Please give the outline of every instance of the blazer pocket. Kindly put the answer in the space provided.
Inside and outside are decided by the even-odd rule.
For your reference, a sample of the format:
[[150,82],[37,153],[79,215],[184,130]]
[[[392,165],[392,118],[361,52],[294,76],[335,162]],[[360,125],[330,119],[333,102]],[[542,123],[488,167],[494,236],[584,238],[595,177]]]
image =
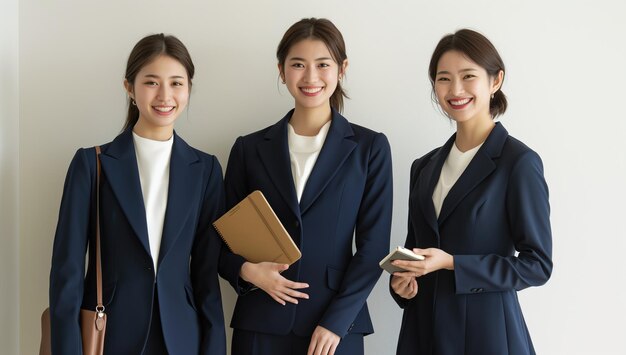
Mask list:
[[194,300],[193,291],[190,285],[184,285],[187,302],[189,303],[189,304],[193,309],[193,310],[197,312],[197,308]]
[[328,266],[327,269],[327,284],[328,288],[335,291],[339,291],[344,275],[344,271]]

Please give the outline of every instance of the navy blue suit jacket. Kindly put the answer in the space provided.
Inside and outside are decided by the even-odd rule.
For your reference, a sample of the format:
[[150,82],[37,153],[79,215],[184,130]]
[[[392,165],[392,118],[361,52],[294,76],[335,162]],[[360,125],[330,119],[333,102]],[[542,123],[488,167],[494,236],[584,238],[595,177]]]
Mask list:
[[548,189],[543,176],[543,167],[540,157],[521,142],[510,136],[501,124],[497,123],[487,139],[446,197],[438,219],[435,213],[432,196],[444,163],[455,140],[455,135],[442,147],[415,161],[412,166],[408,232],[406,248],[439,248],[454,256],[454,271],[441,270],[416,279],[419,287],[417,296],[409,301],[390,291],[404,311],[397,354],[534,354],[534,350],[519,304],[516,291],[532,286],[542,285],[549,279],[552,269],[551,253],[552,245],[549,217]]
[[[367,298],[382,272],[377,263],[388,253],[392,210],[392,175],[390,147],[384,135],[350,123],[334,110],[331,125],[315,165],[298,203],[291,170],[287,134],[287,126],[293,110],[276,124],[265,129],[237,139],[231,151],[225,178],[227,206],[232,206],[254,190],[262,191],[279,218],[302,252],[302,258],[282,274],[288,279],[307,283],[311,286],[303,291],[310,295],[309,300],[300,299],[298,306],[290,303],[283,307],[261,290],[250,291],[238,297],[231,324],[235,328],[273,334],[288,334],[292,332],[301,336],[310,336],[316,326],[320,325],[342,337],[348,333],[372,333],[373,329],[366,303]],[[220,272],[241,295],[239,272],[244,259],[239,256],[226,251],[220,259]],[[356,253],[352,250],[353,240],[356,245]]]
[[[108,320],[105,342],[105,354],[141,354],[147,337],[153,306],[154,293],[157,288],[164,338],[170,354],[226,354],[223,313],[217,273],[217,262],[222,243],[210,223],[223,212],[223,185],[221,168],[216,158],[188,146],[179,136],[175,135],[171,154],[168,199],[156,277],[150,252],[146,218],[131,130],[127,130],[103,147],[101,156],[102,170],[100,191],[103,298]],[[96,161],[95,148],[77,150],[70,165],[65,184],[53,249],[50,283],[50,300],[53,354],[66,355],[82,353],[79,325],[79,308],[94,310],[96,305],[95,266],[95,248],[89,248],[88,272],[85,277],[85,258],[88,245],[95,246],[95,215]]]

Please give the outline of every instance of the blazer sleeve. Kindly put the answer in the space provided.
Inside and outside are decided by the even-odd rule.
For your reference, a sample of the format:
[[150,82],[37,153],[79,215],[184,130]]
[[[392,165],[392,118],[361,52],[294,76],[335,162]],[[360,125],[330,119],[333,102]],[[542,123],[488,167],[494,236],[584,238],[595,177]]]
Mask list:
[[543,166],[540,158],[534,151],[527,151],[518,158],[512,169],[507,190],[506,205],[507,216],[510,227],[509,235],[503,237],[512,237],[515,248],[518,252],[518,256],[503,256],[494,254],[484,255],[454,255],[456,294],[462,294],[493,291],[520,290],[528,287],[542,285],[549,279],[552,269],[552,243],[551,230],[549,218],[550,210],[548,198],[548,188],[543,175]]
[[[243,138],[239,137],[234,144],[231,150],[226,171],[225,180],[226,207],[230,208],[247,196],[246,176],[243,143]],[[242,256],[232,253],[225,243],[222,242],[221,251],[219,261],[219,272],[220,276],[229,282],[239,296],[251,289],[252,285],[241,279],[239,275],[241,267],[246,261]]]
[[54,241],[51,265],[49,297],[51,325],[52,354],[65,355],[82,355],[82,342],[79,321],[79,313],[83,296],[86,253],[90,229],[91,198],[93,189],[95,185],[87,156],[88,152],[93,152],[93,162],[95,171],[95,150],[79,149],[73,157],[66,176]]
[[343,280],[338,293],[330,303],[320,321],[319,325],[342,337],[346,335],[380,276],[382,271],[378,263],[388,252],[393,202],[392,179],[392,167],[390,147],[384,134],[378,133],[373,140],[369,158],[367,178],[357,217],[355,229],[355,237],[356,251],[347,267]]
[[219,236],[213,227],[212,222],[222,214],[224,209],[224,195],[222,175],[222,171],[219,163],[215,157],[212,158],[208,164],[210,171],[204,194],[201,212],[192,250],[190,265],[191,278],[196,302],[199,306],[198,311],[202,330],[200,350],[200,354],[226,354],[226,345],[225,330],[220,288],[218,277],[218,260],[222,244]]
[[[413,191],[413,189],[417,189],[416,182],[420,172],[423,167],[425,161],[429,161],[427,157],[423,157],[414,161],[411,167],[409,192]],[[410,201],[409,200],[408,213],[408,217],[407,236],[404,245],[404,247],[411,250],[416,247],[416,237],[415,239],[413,224],[411,218],[412,214],[412,210]],[[411,299],[406,299],[400,296],[393,290],[391,286],[391,282],[393,275],[389,275],[389,291],[392,297],[395,301],[401,308],[405,308],[411,301]]]

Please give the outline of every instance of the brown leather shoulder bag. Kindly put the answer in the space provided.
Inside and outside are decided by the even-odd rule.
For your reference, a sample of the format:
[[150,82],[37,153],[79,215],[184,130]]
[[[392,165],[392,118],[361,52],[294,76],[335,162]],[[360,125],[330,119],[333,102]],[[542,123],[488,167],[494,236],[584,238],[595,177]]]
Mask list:
[[[100,235],[100,178],[101,174],[100,153],[100,147],[96,145],[97,171],[96,208],[96,261],[97,305],[95,310],[80,309],[80,324],[82,337],[83,355],[103,355],[106,326],[106,316],[102,298],[102,277]],[[41,316],[42,330],[42,334],[39,355],[52,355],[51,346],[50,311],[47,307]]]

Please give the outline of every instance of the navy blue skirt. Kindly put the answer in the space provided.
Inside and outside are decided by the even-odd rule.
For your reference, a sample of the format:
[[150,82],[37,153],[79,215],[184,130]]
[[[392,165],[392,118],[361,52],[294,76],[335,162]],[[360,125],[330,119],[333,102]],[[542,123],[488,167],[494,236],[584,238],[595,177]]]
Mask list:
[[[302,337],[294,334],[284,335],[276,335],[247,331],[238,329],[234,329],[232,341],[232,351],[231,355],[301,355],[306,354],[309,346],[311,337]],[[340,342],[335,352],[335,355],[364,355],[364,342],[362,334],[347,334]]]

